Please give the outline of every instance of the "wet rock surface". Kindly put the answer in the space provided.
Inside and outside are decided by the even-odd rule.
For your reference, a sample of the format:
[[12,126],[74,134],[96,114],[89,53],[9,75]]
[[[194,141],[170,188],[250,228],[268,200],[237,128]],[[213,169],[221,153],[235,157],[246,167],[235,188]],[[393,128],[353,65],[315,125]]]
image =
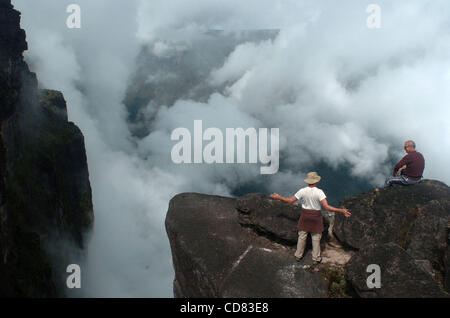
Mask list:
[[[333,230],[337,238],[342,242],[353,248],[358,249],[374,243],[383,243],[394,242],[404,248],[414,236],[408,235],[416,223],[416,231],[425,226],[422,222],[428,222],[432,218],[448,218],[449,212],[445,207],[439,208],[440,212],[430,212],[433,208],[426,210],[425,206],[434,200],[438,202],[450,200],[450,188],[441,182],[432,180],[425,180],[413,186],[394,185],[388,188],[382,188],[377,191],[371,190],[343,200],[340,204],[354,212],[351,218],[347,218],[337,213]],[[442,231],[441,225],[434,230]],[[430,213],[437,214],[436,216],[431,217]]]
[[[352,215],[349,219],[338,213],[334,218],[323,212],[326,228],[321,244],[323,262],[318,265],[312,264],[310,246],[301,262],[296,262],[294,256],[297,233],[296,226],[301,213],[299,207],[270,199],[265,194],[252,193],[236,199],[195,193],[185,193],[175,196],[170,202],[166,220],[166,227],[171,246],[175,271],[174,292],[176,297],[448,297],[449,275],[449,255],[448,234],[450,188],[438,181],[426,180],[410,187],[399,186],[369,191],[343,200],[340,205],[352,210]],[[366,270],[370,264],[379,264],[381,271],[381,288],[369,288],[366,280],[371,273]]]
[[[387,243],[379,245],[370,245],[360,250],[347,264],[345,268],[345,278],[350,281],[355,290],[360,297],[387,297],[392,298],[403,297],[449,297],[439,286],[427,270],[415,262],[413,258],[402,248],[398,245],[394,243]],[[374,273],[373,269],[368,274],[367,269],[371,264],[375,264],[379,266],[380,270],[380,287],[369,288],[367,281],[369,274]]]
[[295,261],[291,247],[287,247],[272,241],[266,237],[257,235],[252,229],[243,227],[239,224],[236,206],[237,199],[193,193],[184,193],[176,196],[170,201],[168,213],[166,219],[166,227],[172,249],[174,266],[176,274],[176,281],[174,285],[174,294],[178,297],[325,297],[327,293],[327,283],[323,278],[304,269],[302,264]]

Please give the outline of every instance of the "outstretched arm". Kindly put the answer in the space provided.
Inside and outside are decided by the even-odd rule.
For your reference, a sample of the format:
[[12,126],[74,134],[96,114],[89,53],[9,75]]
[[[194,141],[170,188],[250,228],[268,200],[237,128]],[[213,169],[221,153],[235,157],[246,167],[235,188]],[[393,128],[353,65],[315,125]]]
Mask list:
[[324,199],[320,201],[325,210],[332,212],[341,213],[343,213],[346,217],[350,217],[351,215],[350,211],[346,209],[341,209],[333,207],[329,205],[328,204],[326,199]]
[[278,200],[291,204],[298,200],[295,196],[293,196],[290,198],[286,198],[276,193],[274,193],[270,195],[270,198]]

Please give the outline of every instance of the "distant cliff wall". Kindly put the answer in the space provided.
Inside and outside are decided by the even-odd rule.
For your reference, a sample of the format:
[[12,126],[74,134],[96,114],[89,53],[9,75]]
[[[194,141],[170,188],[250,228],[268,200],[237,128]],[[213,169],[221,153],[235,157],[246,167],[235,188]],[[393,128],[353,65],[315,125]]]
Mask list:
[[84,138],[78,127],[67,119],[66,103],[61,93],[56,91],[39,89],[36,75],[30,71],[22,56],[27,47],[24,30],[20,29],[20,13],[14,9],[9,0],[0,0],[0,257],[0,296],[33,297],[51,297],[64,296],[64,289],[58,275],[62,270],[61,265],[55,265],[71,252],[64,247],[83,248],[84,234],[91,228],[93,221],[93,210]]

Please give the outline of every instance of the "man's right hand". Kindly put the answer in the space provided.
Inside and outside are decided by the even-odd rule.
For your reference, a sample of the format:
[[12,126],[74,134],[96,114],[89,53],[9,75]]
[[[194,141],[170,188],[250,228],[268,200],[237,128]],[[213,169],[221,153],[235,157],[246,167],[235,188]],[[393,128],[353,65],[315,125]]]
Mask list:
[[347,218],[351,216],[352,215],[350,211],[347,209],[343,209],[343,212],[344,214]]

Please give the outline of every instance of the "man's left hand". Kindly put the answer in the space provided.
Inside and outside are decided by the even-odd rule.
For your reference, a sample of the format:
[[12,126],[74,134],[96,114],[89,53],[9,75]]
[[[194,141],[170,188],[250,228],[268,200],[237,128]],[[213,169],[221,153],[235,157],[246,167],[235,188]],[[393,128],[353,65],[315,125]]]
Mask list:
[[405,165],[400,168],[399,169],[397,172],[396,176],[400,176],[402,171],[406,169],[408,167]]

